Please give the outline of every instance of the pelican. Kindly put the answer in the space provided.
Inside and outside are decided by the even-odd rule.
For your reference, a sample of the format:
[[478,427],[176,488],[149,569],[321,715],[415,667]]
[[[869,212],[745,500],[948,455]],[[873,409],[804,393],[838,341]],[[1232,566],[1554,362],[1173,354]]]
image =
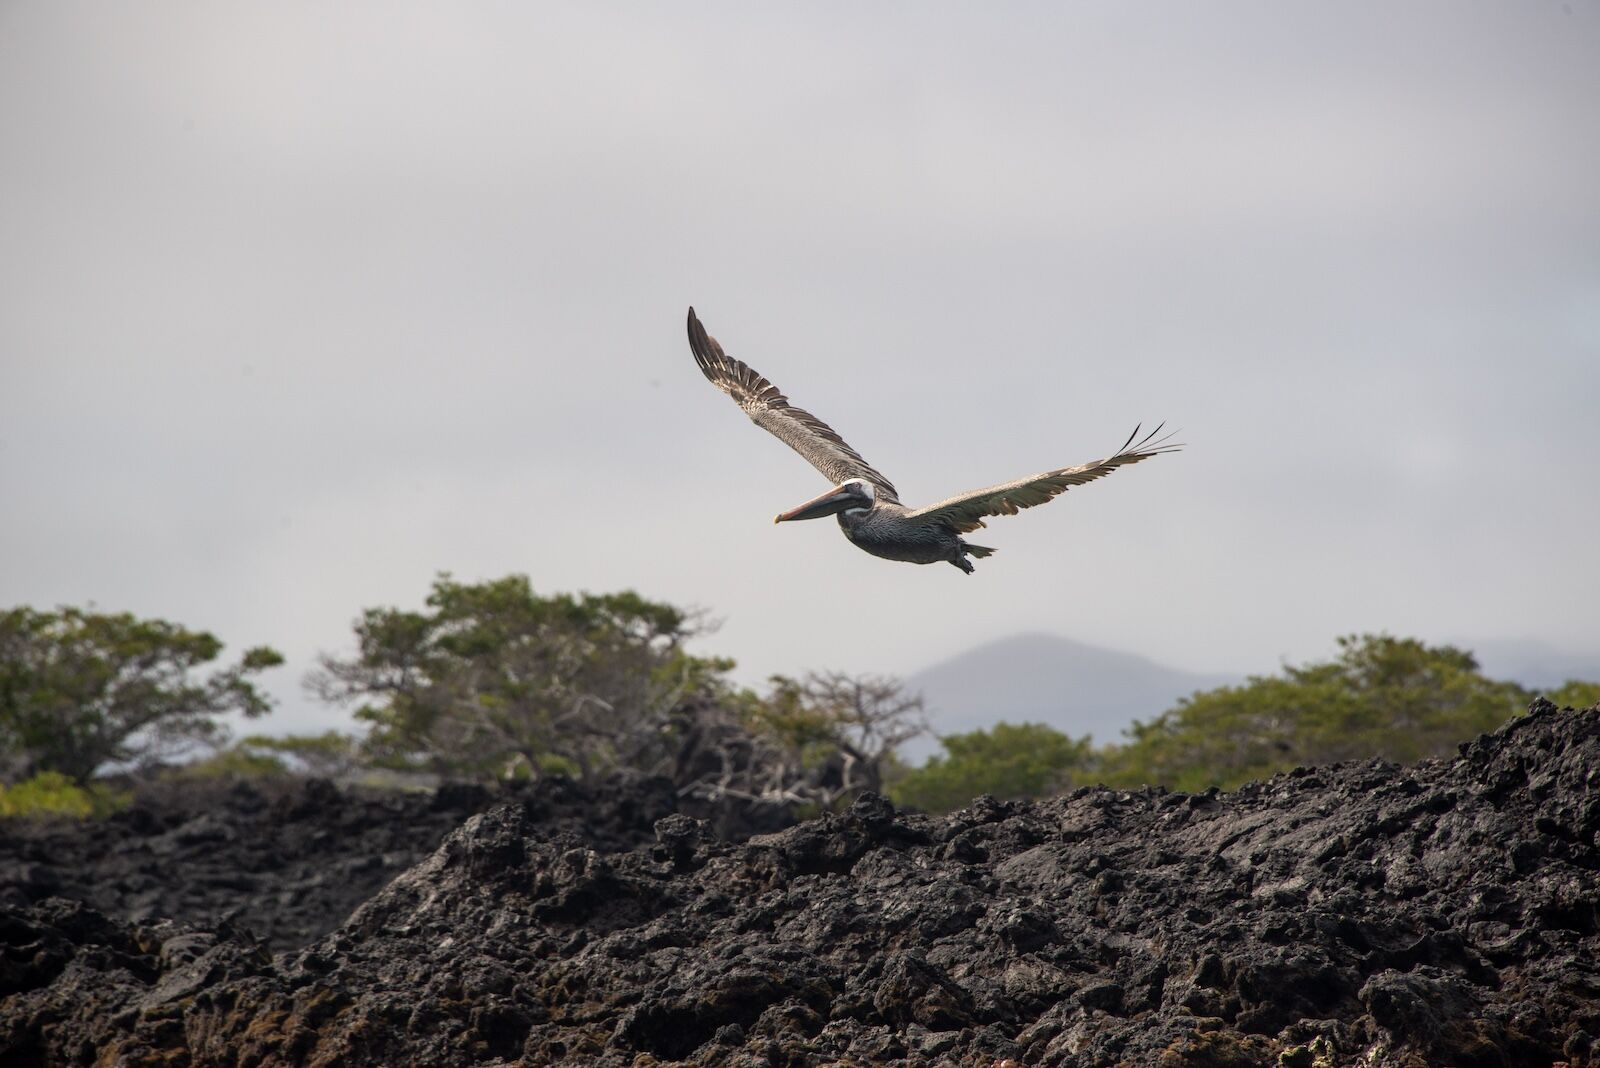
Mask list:
[[962,494],[914,511],[901,503],[896,488],[821,419],[791,404],[786,396],[753,368],[726,354],[689,308],[687,325],[690,346],[701,371],[757,424],[787,444],[836,485],[823,494],[775,517],[775,523],[835,515],[844,534],[857,547],[880,558],[922,564],[948,562],[969,575],[975,570],[970,558],[985,558],[997,550],[968,542],[960,536],[985,527],[984,516],[1008,515],[1050,501],[1071,487],[1093,481],[1123,466],[1182,448],[1168,443],[1172,435],[1160,436],[1161,425],[1140,439],[1138,426],[1119,450],[1108,458],[1042,473]]

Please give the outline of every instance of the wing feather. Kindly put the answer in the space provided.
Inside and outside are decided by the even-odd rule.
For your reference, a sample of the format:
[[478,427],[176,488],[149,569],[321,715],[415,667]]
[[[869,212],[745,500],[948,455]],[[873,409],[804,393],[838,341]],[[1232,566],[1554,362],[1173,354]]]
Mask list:
[[1013,515],[1022,509],[1045,503],[1071,488],[1105,476],[1118,468],[1156,455],[1179,450],[1182,444],[1168,444],[1171,434],[1158,438],[1162,427],[1158,427],[1136,443],[1140,428],[1136,428],[1124,446],[1112,456],[1073,467],[1050,471],[956,496],[910,513],[906,518],[942,520],[959,533],[969,533],[984,526],[983,516]]
[[739,360],[727,355],[717,341],[706,332],[691,306],[688,315],[688,338],[696,360],[706,377],[740,406],[756,423],[787,444],[835,484],[859,477],[874,485],[879,499],[899,503],[897,491],[890,481],[870,465],[827,424],[810,413],[791,404],[785,395],[755,370]]

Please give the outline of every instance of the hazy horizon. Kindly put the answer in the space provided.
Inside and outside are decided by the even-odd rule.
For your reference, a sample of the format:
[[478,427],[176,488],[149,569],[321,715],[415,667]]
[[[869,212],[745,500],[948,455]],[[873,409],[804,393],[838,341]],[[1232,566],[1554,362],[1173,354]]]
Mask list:
[[[345,651],[361,608],[420,605],[436,572],[470,582],[522,571],[540,592],[623,589],[709,611],[724,622],[700,647],[738,658],[742,681],[816,668],[906,675],[991,639],[1037,630],[1132,652],[1186,671],[1256,673],[1331,654],[1336,635],[1379,630],[1441,642],[1530,640],[1586,656],[1596,647],[1600,362],[1600,5],[1350,7],[1232,3],[1192,7],[743,6],[143,4],[13,2],[0,16],[0,605],[93,604],[213,630],[230,650],[271,643],[290,658],[265,684],[283,704],[274,731],[345,725],[299,690],[318,650]],[[836,429],[915,503],[1107,454],[1139,422],[1177,426],[1187,447],[989,525],[976,575],[881,561],[852,548],[830,521],[773,527],[771,516],[825,489],[825,481],[702,379],[683,338],[690,303],[723,344]]]

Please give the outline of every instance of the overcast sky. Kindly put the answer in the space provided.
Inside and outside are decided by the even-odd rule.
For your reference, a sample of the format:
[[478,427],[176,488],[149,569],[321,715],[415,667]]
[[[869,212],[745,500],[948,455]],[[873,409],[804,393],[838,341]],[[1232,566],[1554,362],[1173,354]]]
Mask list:
[[[1430,639],[1531,638],[1582,653],[1600,645],[1600,4],[1553,3],[948,5],[75,3],[0,3],[0,605],[94,604],[213,629],[232,649],[270,642],[291,659],[269,678],[282,731],[344,724],[299,691],[316,650],[344,650],[363,606],[420,606],[435,572],[475,581],[525,571],[540,591],[620,589],[705,608],[724,624],[701,648],[737,657],[742,679],[815,668],[906,673],[995,636],[1042,629],[1202,671],[1262,671],[1331,652],[1335,634],[1378,629]],[[1177,425],[1189,447],[990,525],[976,575],[882,561],[852,548],[833,522],[772,524],[827,483],[699,376],[683,335],[690,303],[724,345],[838,430],[915,503],[1107,454],[1140,421]]]

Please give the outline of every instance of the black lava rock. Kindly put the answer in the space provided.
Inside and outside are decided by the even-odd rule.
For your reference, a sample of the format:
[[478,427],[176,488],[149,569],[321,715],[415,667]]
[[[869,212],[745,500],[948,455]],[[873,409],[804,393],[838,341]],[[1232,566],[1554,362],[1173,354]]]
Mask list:
[[[276,830],[155,815],[140,818],[141,850],[158,837],[174,850],[129,873],[117,898],[72,868],[27,868],[52,862],[7,840],[0,871],[17,871],[13,907],[0,910],[0,1051],[4,1063],[286,1065],[501,1064],[646,1065],[1016,1064],[1041,1065],[1595,1065],[1600,1014],[1600,715],[1540,704],[1501,730],[1464,746],[1458,758],[1403,767],[1373,762],[1297,771],[1220,795],[1090,789],[1036,804],[982,801],[945,819],[899,812],[880,798],[773,833],[731,842],[642,782],[624,804],[636,835],[586,829],[577,796],[502,800],[473,815],[337,926],[294,951],[270,956],[242,921],[155,922],[120,909],[137,893],[171,894],[158,869],[195,849],[225,856]],[[253,887],[228,892],[268,917],[269,865],[253,866]],[[335,862],[308,860],[303,878],[351,879]],[[355,834],[377,834],[377,812],[357,818]],[[342,798],[339,821],[366,803]],[[392,820],[419,819],[401,805]]]

